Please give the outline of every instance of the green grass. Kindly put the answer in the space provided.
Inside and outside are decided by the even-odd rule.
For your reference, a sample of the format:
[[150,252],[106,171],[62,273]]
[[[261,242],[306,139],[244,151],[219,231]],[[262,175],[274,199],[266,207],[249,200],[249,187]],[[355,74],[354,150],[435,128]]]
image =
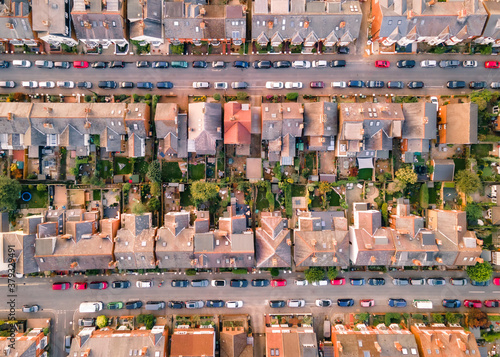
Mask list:
[[459,171],[465,169],[466,161],[465,159],[453,159],[455,164],[455,174]]
[[142,175],[144,178],[148,170],[149,163],[143,158],[138,158],[135,160],[134,167],[134,173]]
[[446,188],[455,188],[455,183],[453,182],[445,182],[443,187]]
[[332,190],[328,195],[329,195],[329,202],[330,206],[339,206],[340,204],[340,197],[336,192]]
[[180,195],[180,205],[183,207],[194,205],[191,194],[190,193],[190,187],[187,185],[185,185],[184,188],[184,192],[181,192]]
[[[114,162],[114,173],[118,175],[131,174],[133,171],[132,163],[129,158],[119,157],[115,157]],[[124,164],[123,168],[121,170],[120,168],[120,164]]]
[[322,207],[322,197],[320,196],[313,196],[312,200],[311,201],[311,206],[315,208],[320,207]]
[[300,185],[294,184],[292,186],[292,197],[297,197],[304,196],[306,192],[306,188],[304,185]]
[[101,190],[93,190],[93,200],[98,201],[102,200],[101,199]]
[[489,151],[493,150],[492,149],[492,144],[472,144],[471,147],[471,155],[475,156],[477,158],[475,159],[479,159],[489,156]]
[[262,211],[269,208],[269,202],[266,198],[266,189],[260,188],[259,189],[257,195],[256,209],[260,211]]
[[161,163],[162,167],[162,178],[163,182],[170,182],[176,180],[181,180],[182,178],[182,173],[180,169],[179,164],[178,162],[168,162],[164,161]]
[[367,168],[363,169],[360,169],[357,176],[359,180],[371,180],[372,178],[373,169]]
[[112,171],[111,173],[112,166],[112,162],[108,160],[101,160],[100,163],[100,177],[106,179],[111,178],[112,176]]
[[310,170],[311,173],[314,168],[315,164],[315,154],[310,153],[305,156],[305,167]]
[[31,189],[27,186],[22,186],[22,188],[21,193],[28,192],[30,192],[32,196],[31,200],[28,202],[26,202],[21,199],[19,199],[19,204],[28,204],[28,208],[46,208],[48,205],[48,192],[46,191],[41,192],[36,190],[36,184],[33,189]]
[[205,179],[205,164],[200,164],[196,165],[189,165],[189,178],[194,181]]
[[428,189],[429,195],[429,204],[436,204],[437,196],[437,192],[435,188],[430,188]]
[[486,178],[491,178],[489,177],[493,176],[493,171],[491,167],[489,166],[485,166],[483,170],[483,174],[481,175],[483,179]]

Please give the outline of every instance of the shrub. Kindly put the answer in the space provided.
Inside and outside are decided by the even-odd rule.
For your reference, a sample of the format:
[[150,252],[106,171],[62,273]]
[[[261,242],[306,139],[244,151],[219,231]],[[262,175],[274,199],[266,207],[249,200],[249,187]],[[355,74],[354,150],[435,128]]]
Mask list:
[[329,280],[331,280],[335,279],[338,275],[338,269],[335,267],[329,267],[327,272],[327,276]]
[[105,315],[101,315],[97,317],[96,322],[96,326],[100,328],[104,328],[105,327],[108,325],[108,319]]
[[292,101],[297,100],[298,96],[298,93],[296,92],[292,92],[287,94],[286,95],[286,99],[290,101]]
[[48,191],[47,190],[47,185],[43,184],[38,184],[37,187],[37,191],[42,192]]
[[188,276],[192,276],[196,275],[196,270],[194,269],[187,269],[186,271],[186,275]]
[[238,269],[234,269],[233,268],[232,273],[237,274],[247,274],[248,272],[249,271],[245,268],[236,268]]
[[270,272],[272,277],[276,277],[279,276],[280,271],[279,270],[278,268],[271,268]]
[[221,97],[220,94],[216,93],[213,95],[213,99],[217,101],[220,101]]

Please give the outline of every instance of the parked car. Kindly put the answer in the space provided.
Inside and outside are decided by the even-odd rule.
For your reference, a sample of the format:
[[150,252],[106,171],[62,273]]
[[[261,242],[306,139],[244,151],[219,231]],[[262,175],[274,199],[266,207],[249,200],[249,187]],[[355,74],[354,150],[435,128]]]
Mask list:
[[366,82],[366,87],[369,88],[383,88],[385,84],[384,81],[373,81],[371,80]]
[[112,68],[123,68],[125,67],[125,63],[122,61],[111,61],[109,67]]
[[305,306],[305,300],[301,299],[291,299],[287,300],[287,306],[293,308],[300,308]]
[[287,283],[286,279],[272,279],[271,282],[271,286],[274,287],[283,287],[287,285]]
[[271,61],[262,61],[258,60],[253,63],[253,67],[256,69],[266,69],[271,68],[273,64],[272,63]]
[[45,60],[36,60],[35,62],[35,66],[39,68],[45,68],[50,69],[54,67],[54,63],[53,61]]
[[269,302],[269,306],[272,308],[282,308],[286,306],[286,302],[283,300],[270,300]]
[[233,67],[238,68],[240,68],[245,69],[249,67],[249,63],[246,61],[234,61],[233,66]]
[[296,279],[294,282],[295,285],[300,286],[306,286],[308,285],[308,281],[304,279]]
[[134,309],[138,309],[142,307],[143,304],[142,301],[136,300],[132,301],[130,301],[125,304],[125,308],[130,310]]
[[426,283],[426,282],[425,278],[410,278],[409,281],[411,285],[425,285]]
[[345,88],[347,87],[347,83],[344,81],[334,81],[336,82],[332,82],[331,85],[332,88]]
[[467,279],[465,278],[450,278],[450,281],[451,285],[459,286],[463,286],[467,285]]
[[363,307],[371,307],[375,306],[375,302],[374,299],[362,299],[364,300],[360,300],[360,306]]
[[92,68],[102,69],[107,68],[107,63],[105,62],[100,61],[96,62],[93,62],[91,65]]
[[112,288],[115,289],[125,289],[130,287],[131,285],[130,281],[116,281],[112,282]]
[[86,282],[76,282],[73,284],[73,288],[76,290],[86,290],[88,286]]
[[311,67],[311,63],[310,61],[298,60],[292,62],[292,67],[298,69],[307,69]]
[[317,307],[330,307],[332,304],[332,300],[328,299],[317,299],[315,303]]
[[152,63],[152,68],[163,69],[167,68],[169,67],[169,63],[166,61],[156,61]]
[[416,64],[417,63],[413,60],[399,60],[397,63],[397,67],[400,68],[414,68]]
[[376,62],[375,60],[375,67],[380,68],[389,68],[390,66],[390,61],[381,60],[377,60]]
[[312,63],[312,67],[315,68],[324,68],[328,67],[328,61],[324,60],[319,60],[317,61],[313,61]]
[[228,86],[227,82],[215,82],[214,85],[214,89],[219,90],[224,90],[228,88]]
[[74,61],[73,63],[73,67],[76,68],[88,68],[89,66],[89,62],[85,61]]
[[469,84],[469,88],[472,89],[483,89],[487,87],[487,82],[485,81],[471,81]]
[[301,89],[303,86],[302,82],[285,82],[285,88],[288,89]]
[[231,88],[234,89],[245,89],[249,86],[247,82],[232,82],[231,84]]
[[209,82],[193,82],[193,85],[192,85],[194,89],[208,89],[210,86]]
[[0,68],[8,68],[9,66],[9,62],[4,60],[0,60]]
[[212,280],[211,283],[212,286],[215,287],[225,287],[226,285],[226,281],[224,280]]
[[492,308],[496,308],[500,307],[500,300],[485,300],[484,302],[484,306],[487,307]]
[[394,278],[392,281],[394,285],[404,286],[405,285],[409,285],[409,279],[405,278]]
[[442,306],[446,308],[457,308],[461,307],[461,301],[457,299],[443,299],[442,302]]
[[136,287],[139,288],[149,288],[153,287],[153,281],[151,280],[140,280],[136,282]]
[[38,88],[38,82],[36,81],[23,81],[22,84],[23,87],[28,88],[35,89],[33,88]]
[[323,81],[314,81],[310,82],[310,88],[324,88],[325,85]]
[[55,82],[51,81],[40,81],[39,83],[39,87],[42,88],[55,88],[56,85]]
[[0,81],[0,88],[12,88],[16,87],[16,83],[13,81]]
[[494,278],[493,279],[493,284],[497,286],[499,286],[500,284],[500,278],[498,277]]
[[291,67],[291,62],[289,61],[277,61],[273,63],[273,68],[287,68]]
[[172,82],[166,81],[162,81],[164,82],[158,82],[156,83],[156,87],[159,89],[172,89],[174,86]]
[[484,287],[485,286],[489,286],[491,282],[490,280],[485,281],[481,282],[476,281],[472,280],[471,281],[471,285],[474,286],[480,286]]
[[70,349],[71,345],[72,336],[68,335],[66,337],[65,335],[64,343],[65,351],[68,355],[70,353]]
[[67,282],[57,282],[52,284],[52,290],[67,290],[71,289],[71,284]]
[[349,48],[347,47],[338,47],[337,53],[338,52],[340,54],[349,54],[350,52]]
[[432,68],[437,67],[437,61],[433,60],[423,60],[422,62],[421,60],[420,66],[423,68]]
[[495,69],[500,67],[500,62],[496,61],[486,61],[484,65],[486,69],[487,68]]
[[492,82],[490,85],[491,88],[494,89],[499,89],[500,87],[500,82]]
[[348,81],[347,86],[348,84],[348,87],[358,88],[362,88],[365,87],[365,83],[363,81],[357,80],[351,80],[353,81]]
[[331,280],[330,281],[331,285],[345,285],[345,278],[336,278]]
[[254,279],[251,281],[251,285],[254,287],[265,287],[270,285],[270,283],[268,279]]
[[327,286],[329,285],[329,281],[326,279],[320,279],[322,280],[314,281],[313,280],[312,285],[315,286]]
[[72,81],[58,81],[57,83],[57,87],[61,88],[65,88],[70,89],[75,87],[75,83]]
[[83,318],[78,320],[78,325],[82,327],[91,327],[95,325],[96,319],[97,318]]
[[344,60],[333,60],[330,64],[330,65],[332,68],[339,67],[345,67],[346,65],[346,61]]
[[372,278],[368,279],[368,285],[376,286],[385,285],[385,279],[383,278]]
[[442,60],[439,62],[439,66],[442,68],[455,68],[459,66],[460,65],[460,61],[456,60]]
[[354,305],[354,299],[346,298],[342,298],[344,299],[337,299],[337,305],[341,307],[350,307]]
[[452,89],[458,89],[465,88],[466,84],[464,81],[448,81],[447,84],[447,88]]
[[472,68],[477,67],[478,63],[477,61],[473,60],[466,60],[462,62],[462,66],[465,68]]
[[245,279],[231,279],[230,284],[231,287],[242,288],[244,288],[248,286],[248,281]]
[[479,300],[475,300],[467,299],[465,300],[464,301],[464,307],[475,308],[481,308],[482,306],[482,302]]
[[404,82],[400,81],[389,81],[387,84],[387,88],[392,89],[404,89],[404,86],[405,88]]
[[54,62],[54,68],[65,69],[69,69],[71,67],[70,62],[66,61],[58,61]]
[[88,81],[84,81],[80,82],[77,82],[77,87],[80,88],[87,89],[91,89],[93,85],[92,86],[92,82]]
[[241,308],[243,305],[243,301],[227,301],[226,304],[226,308]]
[[22,308],[22,312],[25,313],[34,313],[39,311],[40,309],[39,305],[33,304],[35,305],[23,305]]
[[267,82],[266,83],[266,88],[269,89],[283,89],[284,85],[283,86],[283,82],[277,82],[269,81]]
[[134,88],[134,83],[129,81],[123,81],[125,82],[120,82],[119,87],[122,88]]
[[108,283],[104,281],[94,281],[89,284],[89,288],[91,289],[98,290],[102,290],[107,289],[108,285]]
[[189,286],[189,281],[187,280],[172,280],[171,285],[173,287],[179,287],[184,288]]
[[424,87],[424,82],[420,81],[410,81],[412,82],[408,82],[407,87],[410,89],[420,89]]
[[104,89],[115,89],[117,87],[117,83],[114,81],[99,81],[98,83],[98,87]]
[[225,304],[223,300],[207,300],[205,306],[209,308],[220,308],[224,307]]
[[137,88],[140,89],[145,89],[150,90],[154,88],[154,87],[153,83],[149,82],[137,82]]
[[171,61],[170,66],[170,67],[175,68],[188,68],[189,66],[188,62],[186,61]]
[[446,284],[446,282],[444,278],[428,278],[426,282],[427,282],[428,285],[433,286],[442,286]]
[[212,67],[215,68],[225,68],[225,62],[223,61],[213,61],[212,63]]
[[204,302],[201,300],[191,300],[185,302],[185,307],[188,309],[196,309],[203,308],[204,306]]
[[206,68],[207,66],[207,62],[205,61],[193,61],[192,63],[192,67],[195,68]]
[[32,65],[31,61],[25,60],[14,60],[13,59],[12,64],[15,67],[19,67],[28,68],[32,66]]
[[180,301],[169,301],[168,303],[168,307],[172,309],[180,309],[184,308],[184,302]]
[[365,279],[363,278],[351,278],[350,280],[350,284],[354,286],[361,286],[365,285]]
[[205,287],[209,286],[209,280],[207,279],[196,279],[191,281],[191,286],[194,287]]
[[150,66],[150,62],[148,61],[137,61],[136,63],[136,67],[139,68],[149,68]]
[[399,299],[394,298],[390,298],[388,301],[388,305],[391,307],[406,307],[407,305],[406,300],[404,299],[399,298]]
[[107,309],[112,310],[114,310],[123,309],[124,305],[123,302],[117,301],[119,302],[111,302],[107,304]]

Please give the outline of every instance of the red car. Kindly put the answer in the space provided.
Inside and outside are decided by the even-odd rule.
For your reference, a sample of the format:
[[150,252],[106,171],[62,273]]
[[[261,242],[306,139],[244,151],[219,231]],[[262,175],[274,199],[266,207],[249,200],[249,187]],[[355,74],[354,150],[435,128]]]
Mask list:
[[314,82],[310,82],[310,87],[313,88],[324,88],[324,82],[322,81],[312,81]]
[[100,290],[107,289],[108,285],[108,283],[103,281],[95,281],[97,282],[92,282],[89,284],[89,288],[91,289],[95,289]]
[[481,308],[482,306],[482,302],[479,300],[472,300],[466,299],[468,300],[464,300],[464,306],[472,308],[472,307],[477,308]]
[[485,64],[485,68],[492,68],[497,69],[495,68],[500,68],[500,62],[494,61],[486,61]]
[[87,289],[87,283],[85,282],[75,282],[73,286],[74,289],[77,290],[83,290]]
[[500,278],[498,277],[493,279],[493,284],[499,286],[500,284]]
[[390,67],[390,63],[389,61],[385,61],[379,60],[375,62],[375,66],[378,68],[388,68]]
[[288,285],[286,279],[272,279],[271,282],[271,286],[274,287],[280,287]]
[[331,281],[331,285],[345,285],[345,278],[335,278],[337,279],[332,279]]
[[61,282],[57,283],[53,283],[52,288],[52,290],[67,290],[71,288],[71,284],[67,282]]
[[88,68],[89,66],[89,62],[85,61],[74,61],[73,64],[74,68]]
[[485,300],[484,303],[485,307],[496,308],[500,307],[500,300]]

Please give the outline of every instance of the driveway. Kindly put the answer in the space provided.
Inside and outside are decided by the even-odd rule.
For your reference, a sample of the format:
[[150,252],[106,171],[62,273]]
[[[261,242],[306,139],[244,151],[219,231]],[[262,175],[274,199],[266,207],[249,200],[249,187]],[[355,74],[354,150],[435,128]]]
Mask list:
[[68,199],[67,190],[65,186],[63,185],[55,185],[54,200],[54,208],[56,209],[60,209],[65,206],[67,207],[68,205]]

